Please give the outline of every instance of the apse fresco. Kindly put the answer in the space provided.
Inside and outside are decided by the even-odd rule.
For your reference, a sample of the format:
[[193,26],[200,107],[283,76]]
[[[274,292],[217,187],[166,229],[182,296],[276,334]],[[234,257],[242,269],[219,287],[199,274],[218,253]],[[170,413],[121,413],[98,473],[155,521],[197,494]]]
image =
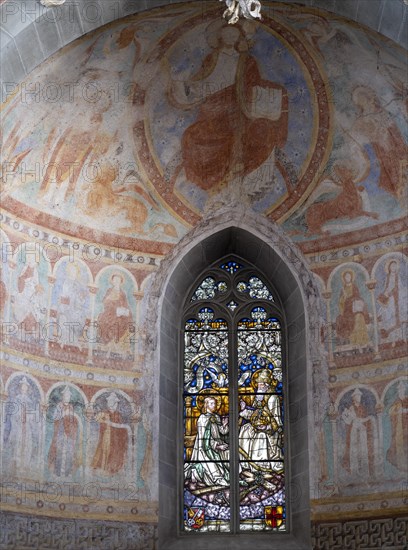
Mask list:
[[379,478],[380,472],[378,417],[375,407],[376,403],[375,393],[368,389],[357,387],[346,392],[340,401],[338,410],[339,414],[337,428],[342,444],[338,450],[337,463],[338,469],[336,473],[347,485],[357,481]]
[[[374,234],[369,228],[391,220],[401,218],[406,207],[407,189],[407,112],[404,100],[404,74],[406,70],[405,51],[396,49],[391,43],[386,43],[378,36],[350,26],[340,20],[330,22],[324,17],[314,15],[295,22],[296,16],[291,18],[296,28],[317,53],[326,71],[327,78],[330,84],[331,102],[333,110],[333,140],[329,159],[324,169],[317,179],[316,187],[301,207],[289,217],[284,226],[297,240],[336,235],[346,232],[363,230],[365,235]],[[375,71],[376,79],[367,79],[367,73]],[[343,64],[341,60],[352,59],[353,63]],[[378,51],[378,57],[373,56],[373,50]]]
[[41,353],[45,350],[47,338],[43,337],[42,331],[47,324],[48,316],[48,299],[50,287],[49,276],[49,265],[42,253],[43,249],[39,246],[32,250],[24,246],[15,247],[15,252],[9,263],[5,262],[9,273],[9,279],[5,290],[6,302],[4,310],[5,315],[3,319],[12,328],[9,332],[11,342],[15,341],[21,347],[27,350],[35,350]]
[[95,299],[95,317],[92,346],[95,359],[102,364],[106,364],[113,360],[118,364],[123,363],[123,367],[131,365],[134,357],[136,300],[134,295],[135,287],[130,273],[122,270],[109,269],[100,273],[98,280],[98,289]]
[[69,257],[64,257],[55,270],[55,279],[51,296],[49,333],[50,345],[53,354],[63,353],[66,348],[81,353],[88,347],[85,331],[85,327],[89,325],[91,318],[91,294],[89,289],[90,275],[87,266],[82,262],[71,262]]
[[[210,204],[212,195],[234,194],[251,203],[256,211],[266,213],[287,197],[292,187],[304,190],[312,180],[311,175],[322,163],[328,138],[329,113],[324,79],[313,60],[289,30],[274,21],[264,26],[244,22],[232,27],[209,15],[194,18],[179,26],[165,44],[159,43],[154,50],[154,55],[165,55],[165,65],[158,78],[146,92],[145,108],[150,115],[149,131],[157,160],[151,177],[158,178],[160,169],[164,170],[164,181],[157,180],[156,189],[163,189],[167,203],[191,223]],[[134,137],[141,150],[152,157],[154,152],[146,147],[146,126]],[[322,117],[315,116],[319,104],[325,110]],[[188,209],[196,216],[188,220]],[[309,89],[308,80],[312,80],[314,88]],[[296,55],[288,45],[294,46]]]
[[[30,228],[33,240],[21,241],[21,231],[2,232],[1,262],[2,300],[1,351],[2,391],[1,458],[3,482],[14,489],[22,478],[30,495],[23,502],[36,512],[75,514],[89,512],[91,517],[109,517],[115,504],[116,513],[124,518],[146,518],[149,522],[154,517],[155,504],[151,496],[153,459],[152,448],[152,419],[149,407],[150,375],[142,372],[143,333],[139,321],[139,304],[144,295],[140,287],[151,269],[144,265],[151,262],[147,256],[137,255],[131,271],[113,261],[104,266],[97,254],[92,256],[76,242],[66,248],[54,235],[52,243],[41,244],[40,230]],[[11,496],[11,488],[6,498],[8,509],[19,508],[24,499]],[[42,499],[38,497],[37,488],[42,491]]]
[[135,427],[133,421],[135,417],[134,405],[126,394],[116,391],[101,391],[94,398],[93,407],[93,416],[91,424],[90,448],[88,455],[88,462],[94,476],[104,479],[110,478],[126,471],[131,478],[136,466],[136,459],[134,445],[132,444],[135,439]]
[[[57,53],[53,61],[31,73],[26,90],[41,82],[39,94],[27,93],[11,98],[4,108],[7,163],[4,190],[5,208],[21,205],[27,216],[33,207],[42,213],[43,222],[57,230],[64,219],[73,232],[84,226],[87,237],[112,243],[116,234],[147,250],[155,243],[174,244],[215,205],[240,200],[257,212],[281,223],[296,242],[310,241],[362,230],[369,234],[371,228],[404,216],[407,147],[406,142],[406,115],[403,100],[405,72],[403,53],[370,32],[350,26],[344,21],[306,12],[297,17],[289,7],[276,7],[273,18],[266,14],[262,22],[242,21],[233,26],[225,24],[216,10],[189,6],[141,15],[111,24]],[[374,70],[377,78],[367,85],[366,72]],[[74,109],[77,123],[71,124]]]
[[[290,265],[305,295],[288,296],[288,307],[296,308],[301,298],[318,309],[319,322],[306,328],[318,344],[305,359],[310,377],[307,404],[313,432],[310,439],[312,512],[323,521],[334,522],[340,517],[378,517],[406,507],[406,483],[407,395],[406,364],[408,260],[406,254],[407,150],[406,52],[377,33],[323,11],[275,3],[260,22],[243,21],[228,27],[220,17],[220,3],[193,3],[162,7],[116,21],[68,45],[34,70],[2,107],[3,143],[1,206],[0,310],[3,321],[0,346],[2,507],[11,512],[108,521],[113,519],[153,528],[158,519],[158,425],[159,366],[150,349],[161,349],[150,321],[162,302],[152,289],[176,256],[180,261],[211,229],[236,225],[257,234],[269,223],[266,241]],[[289,529],[289,504],[297,495],[291,484],[285,428],[292,406],[283,357],[298,345],[296,324],[293,337],[283,342],[283,318],[278,318],[279,296],[260,273],[250,270],[240,257],[228,258],[197,280],[181,324],[181,304],[174,321],[183,333],[180,353],[181,405],[184,468],[179,477],[179,525],[188,533],[250,531],[283,532]],[[317,282],[314,290],[299,259],[303,255]],[[294,429],[304,401],[291,410]],[[23,499],[15,487],[22,479],[28,488]],[[271,258],[271,267],[279,275],[280,259]],[[257,247],[244,252],[255,259]],[[237,341],[227,344],[233,332]]]

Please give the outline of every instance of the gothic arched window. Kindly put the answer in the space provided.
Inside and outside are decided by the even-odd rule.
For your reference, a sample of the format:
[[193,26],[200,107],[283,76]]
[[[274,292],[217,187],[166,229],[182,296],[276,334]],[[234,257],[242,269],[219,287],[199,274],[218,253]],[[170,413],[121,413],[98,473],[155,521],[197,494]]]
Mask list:
[[287,532],[285,471],[287,462],[284,439],[286,419],[285,408],[285,320],[279,299],[266,277],[247,262],[237,257],[228,257],[209,268],[195,283],[187,298],[183,314],[182,345],[183,370],[182,397],[184,446],[183,451],[183,471],[180,482],[183,498],[183,508],[180,512],[181,530],[185,533],[221,532],[234,534],[253,532]]

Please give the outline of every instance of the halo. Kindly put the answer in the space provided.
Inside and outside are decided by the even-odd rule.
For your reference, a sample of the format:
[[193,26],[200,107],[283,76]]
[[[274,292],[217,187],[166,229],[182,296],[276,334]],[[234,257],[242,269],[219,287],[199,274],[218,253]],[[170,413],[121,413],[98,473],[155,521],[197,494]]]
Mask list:
[[221,397],[218,392],[214,392],[214,390],[205,389],[200,391],[197,397],[197,408],[202,412],[203,412],[205,399],[209,397],[215,399],[217,406],[216,411],[217,411],[221,408],[222,402]]
[[251,379],[251,385],[255,392],[257,389],[258,380],[260,376],[269,378],[268,379],[268,384],[271,386],[276,387],[276,386],[278,382],[277,381],[273,376],[273,374],[271,370],[266,368],[262,368],[254,372]]
[[72,273],[75,269],[75,275],[77,278],[80,273],[80,266],[76,263],[72,263],[68,262],[66,268],[67,275],[68,273]]
[[111,276],[110,278],[110,282],[112,282],[114,277],[118,276],[119,278],[120,276],[121,282],[122,284],[124,281],[124,275],[123,277],[122,273],[118,272],[114,272]]
[[351,269],[346,269],[342,272],[341,277],[344,283],[345,281],[345,275],[348,273],[352,274],[351,275],[351,282],[354,282],[355,278],[355,272]]
[[18,382],[18,384],[21,388],[22,385],[28,386],[26,387],[30,388],[30,384],[26,376],[22,376],[24,377]]
[[357,85],[352,91],[352,99],[355,104],[361,106],[359,103],[356,103],[356,97],[361,96],[365,98],[371,97],[372,98],[376,98],[376,94],[374,90],[371,88],[367,86],[363,85]]
[[385,263],[385,272],[388,273],[389,273],[390,264],[395,263],[397,264],[397,272],[398,272],[400,267],[400,263],[398,259],[396,258],[389,258]]
[[237,38],[237,44],[243,37],[242,29],[238,26],[233,27],[229,26],[225,21],[221,20],[212,21],[205,29],[205,35],[207,43],[211,49],[215,49],[220,46],[221,37],[221,33],[224,28],[232,28],[237,30],[239,35]]

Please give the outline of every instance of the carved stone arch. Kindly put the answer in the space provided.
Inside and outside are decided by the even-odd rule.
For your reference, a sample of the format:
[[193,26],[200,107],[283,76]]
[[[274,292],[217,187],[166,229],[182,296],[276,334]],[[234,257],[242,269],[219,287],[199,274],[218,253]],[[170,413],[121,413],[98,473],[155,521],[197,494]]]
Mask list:
[[[224,208],[213,218],[208,218],[183,238],[163,262],[153,281],[148,306],[149,337],[147,342],[146,359],[151,366],[156,382],[151,391],[159,393],[158,410],[160,421],[155,437],[159,450],[158,464],[159,522],[159,550],[191,548],[193,542],[195,549],[224,546],[232,550],[254,545],[259,549],[311,549],[310,520],[310,500],[315,497],[312,488],[316,485],[319,471],[317,426],[328,403],[328,395],[322,395],[322,388],[327,386],[327,374],[321,351],[319,319],[320,298],[316,283],[301,253],[274,224],[240,208]],[[178,473],[181,443],[178,423],[180,354],[179,339],[181,310],[189,290],[202,271],[228,254],[234,254],[260,268],[263,274],[273,283],[285,311],[288,344],[287,357],[288,361],[289,471],[291,494],[291,526],[289,534],[274,534],[228,535],[187,536],[179,534],[178,499]]]

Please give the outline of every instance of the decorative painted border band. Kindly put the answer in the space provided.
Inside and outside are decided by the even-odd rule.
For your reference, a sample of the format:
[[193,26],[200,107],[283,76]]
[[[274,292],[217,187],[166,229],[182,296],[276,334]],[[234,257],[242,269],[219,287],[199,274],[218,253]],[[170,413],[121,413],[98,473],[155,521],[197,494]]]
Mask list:
[[52,518],[43,518],[3,512],[0,517],[0,548],[4,549],[43,548],[51,548],[55,550],[76,550],[83,548],[90,550],[110,550],[114,549],[129,550],[152,550],[157,547],[157,525],[148,523],[132,523],[89,521],[80,519],[71,520]]
[[359,519],[353,521],[316,523],[312,523],[312,545],[314,550],[370,550],[381,549],[404,550],[407,548],[408,540],[408,516],[391,518]]
[[3,346],[0,352],[0,357],[4,367],[8,367],[14,370],[30,373],[37,376],[59,380],[69,380],[70,382],[95,386],[126,388],[127,387],[135,387],[135,384],[140,385],[141,372],[127,372],[112,370],[103,371],[89,367],[82,367],[68,363],[64,363],[60,361],[52,361],[39,357],[23,355]]

